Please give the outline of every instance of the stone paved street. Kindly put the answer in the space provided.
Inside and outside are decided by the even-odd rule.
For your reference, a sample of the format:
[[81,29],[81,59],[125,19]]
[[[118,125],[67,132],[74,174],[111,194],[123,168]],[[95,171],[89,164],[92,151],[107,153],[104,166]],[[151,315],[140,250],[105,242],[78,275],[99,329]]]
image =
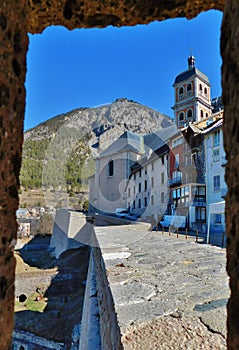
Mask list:
[[134,225],[95,227],[96,234],[101,248],[106,266],[109,282],[113,295],[124,346],[126,350],[183,349],[226,349],[226,306],[229,295],[228,278],[225,270],[226,262],[226,256],[225,249],[195,242],[191,236],[187,241],[183,235],[177,238],[175,233],[169,237],[167,233],[150,232],[147,225],[141,224]]

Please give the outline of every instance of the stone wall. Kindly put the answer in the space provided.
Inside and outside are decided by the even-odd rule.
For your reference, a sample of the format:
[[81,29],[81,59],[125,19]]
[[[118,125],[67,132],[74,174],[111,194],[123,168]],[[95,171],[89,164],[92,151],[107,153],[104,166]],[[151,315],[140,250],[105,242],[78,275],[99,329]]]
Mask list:
[[101,252],[100,248],[94,247],[92,251],[94,262],[96,281],[97,297],[98,301],[99,313],[100,324],[101,344],[102,349],[104,350],[108,349],[113,350],[122,350],[123,348],[121,344],[121,337],[116,314],[115,312],[113,299],[108,280],[106,274],[106,270],[103,258]]
[[0,117],[0,151],[1,161],[0,174],[1,178],[0,197],[0,225],[1,229],[0,252],[0,307],[1,311],[0,328],[6,330],[0,334],[0,349],[6,349],[10,347],[13,323],[14,278],[15,264],[12,251],[12,242],[16,237],[17,227],[15,214],[18,204],[19,172],[20,168],[23,134],[23,123],[25,104],[25,93],[26,55],[28,47],[28,39],[27,32],[39,33],[49,25],[63,25],[70,29],[85,27],[96,27],[132,25],[170,18],[181,17],[192,18],[201,12],[211,9],[224,10],[221,43],[221,52],[223,60],[222,75],[224,108],[225,106],[224,140],[228,163],[226,169],[226,176],[228,188],[226,203],[227,213],[226,217],[228,244],[228,257],[227,270],[230,277],[231,297],[228,308],[228,349],[239,349],[239,276],[238,272],[239,254],[239,180],[238,176],[239,156],[239,23],[239,5],[238,0],[178,0],[166,1],[154,0],[150,1],[136,0],[132,1],[122,0],[106,0],[102,1],[92,0],[83,1],[75,0],[31,0],[7,1],[3,0],[0,4]]
[[86,216],[79,212],[70,211],[63,209],[58,209],[56,212],[51,240],[50,243],[50,248],[54,257],[58,258],[65,251],[69,249],[77,248],[81,247],[83,242],[78,238],[81,232],[84,228],[86,224]]

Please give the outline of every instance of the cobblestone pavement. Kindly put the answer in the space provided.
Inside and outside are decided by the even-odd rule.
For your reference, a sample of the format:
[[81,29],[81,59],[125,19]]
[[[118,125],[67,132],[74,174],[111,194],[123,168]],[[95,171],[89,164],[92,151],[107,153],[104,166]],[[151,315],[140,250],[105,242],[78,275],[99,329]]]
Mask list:
[[146,225],[135,224],[128,226],[108,226],[95,228],[106,266],[108,277],[114,300],[119,323],[122,334],[124,349],[129,350],[194,349],[226,349],[226,306],[229,295],[228,279],[225,268],[226,264],[226,256],[225,249],[209,245],[197,243],[192,238],[187,240],[182,236],[163,234],[159,232],[150,232]]

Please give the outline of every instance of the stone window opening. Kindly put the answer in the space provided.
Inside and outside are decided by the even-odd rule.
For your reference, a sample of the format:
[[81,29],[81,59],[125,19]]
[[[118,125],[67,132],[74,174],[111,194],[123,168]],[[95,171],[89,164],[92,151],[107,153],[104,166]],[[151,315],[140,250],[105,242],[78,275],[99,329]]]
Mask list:
[[[38,8],[33,10],[30,6],[31,2],[25,3],[20,2],[16,4],[15,16],[12,16],[11,3],[6,2],[5,6],[4,14],[1,18],[1,29],[6,30],[8,16],[11,28],[17,27],[21,29],[21,35],[14,45],[20,59],[19,66],[25,71],[25,55],[27,48],[26,32],[39,33],[48,25],[62,24],[71,29],[82,26],[91,27],[99,27],[109,25],[109,20],[111,25],[132,25],[149,22],[148,17],[151,20],[158,20],[166,17],[164,11],[168,3],[163,4],[155,13],[150,15],[146,3],[143,14],[137,12],[137,5],[135,14],[123,21],[121,13],[117,15],[117,7],[111,20],[103,14],[101,20],[99,20],[99,11],[94,19],[95,12],[91,13],[91,22],[88,15],[82,16],[80,22],[70,1],[64,8],[59,9],[55,6],[49,7],[49,12],[47,18],[38,14],[44,9],[41,2],[35,2]],[[237,154],[239,149],[238,140],[232,140],[238,128],[238,98],[236,86],[235,70],[230,67],[232,61],[237,63],[239,56],[239,49],[237,34],[238,19],[236,15],[238,11],[239,4],[235,1],[230,0],[224,9],[225,1],[210,2],[202,1],[199,7],[195,3],[187,9],[182,1],[183,7],[176,2],[169,5],[172,7],[166,11],[168,17],[175,17],[175,12],[180,7],[183,16],[191,18],[197,15],[202,11],[212,8],[216,10],[225,11],[222,27],[221,46],[221,54],[223,59],[222,76],[223,93],[225,104],[225,147],[228,157],[228,170],[232,161],[231,154]],[[228,272],[231,279],[231,301],[228,305],[229,314],[228,319],[229,332],[228,333],[228,349],[235,349],[239,341],[239,335],[236,331],[238,327],[238,323],[234,316],[235,314],[234,310],[238,305],[237,295],[238,281],[238,276],[234,273],[235,267],[234,260],[236,256],[236,240],[238,237],[238,221],[236,218],[236,214],[238,207],[238,199],[232,193],[237,181],[235,168],[230,173],[227,179],[233,210],[228,211],[228,222],[233,220],[233,225],[227,228],[228,246],[227,245],[228,253],[227,257],[228,265]],[[20,110],[13,133],[12,123],[6,123],[6,131],[10,135],[3,146],[3,151],[9,149],[7,156],[9,160],[9,164],[4,170],[6,177],[11,174],[13,189],[17,189],[18,185],[14,178],[18,179],[18,170],[12,167],[16,164],[16,157],[20,155],[19,149],[21,149],[22,121],[24,113],[24,105]],[[12,229],[10,224],[15,222],[16,197],[9,193],[6,201],[9,209],[7,218],[8,225],[4,223],[6,220],[2,212],[2,222],[6,229],[6,234],[10,236]],[[10,83],[7,76],[12,76],[10,66],[4,65],[7,67],[1,75],[3,80],[14,87],[20,86],[24,86],[22,75],[16,82],[13,78]],[[7,120],[8,116],[12,114],[11,100],[10,103],[3,106],[4,112],[2,115],[3,120]],[[10,36],[2,41],[8,40],[8,48],[12,47],[13,36]],[[28,16],[29,20],[24,17],[24,6],[29,6]],[[2,336],[2,340],[9,337],[5,334],[11,333],[11,324],[8,330]],[[25,95],[23,93],[19,98],[20,102],[24,104]],[[10,270],[7,276],[10,283],[13,275]],[[3,66],[7,59],[6,57],[1,57]],[[15,95],[17,95],[17,90],[12,90],[13,100]],[[7,293],[6,302],[11,299]],[[127,16],[127,11],[124,11],[124,16]],[[8,59],[12,59],[11,52]],[[12,157],[15,151],[15,158]],[[11,149],[7,146],[13,146]]]

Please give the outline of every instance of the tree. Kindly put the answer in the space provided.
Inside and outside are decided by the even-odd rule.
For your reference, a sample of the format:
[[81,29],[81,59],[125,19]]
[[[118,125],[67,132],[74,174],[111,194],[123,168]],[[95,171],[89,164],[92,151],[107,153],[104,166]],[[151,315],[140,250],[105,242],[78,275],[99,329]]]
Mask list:
[[41,215],[39,222],[38,234],[43,235],[51,234],[52,233],[53,223],[53,219],[52,215],[48,213],[43,213],[45,214]]

